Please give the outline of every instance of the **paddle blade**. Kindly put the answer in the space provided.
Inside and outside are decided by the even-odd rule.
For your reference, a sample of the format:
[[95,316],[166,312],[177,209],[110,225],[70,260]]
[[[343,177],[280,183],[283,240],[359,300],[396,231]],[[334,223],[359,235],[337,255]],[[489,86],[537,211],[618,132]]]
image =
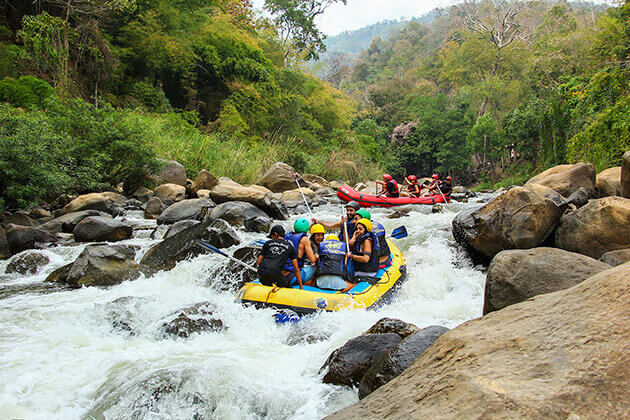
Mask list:
[[401,239],[407,237],[408,235],[406,227],[403,225],[393,230],[391,236],[392,237],[396,239]]
[[254,241],[253,241],[252,245],[259,246],[263,246],[267,241],[268,240],[259,239]]

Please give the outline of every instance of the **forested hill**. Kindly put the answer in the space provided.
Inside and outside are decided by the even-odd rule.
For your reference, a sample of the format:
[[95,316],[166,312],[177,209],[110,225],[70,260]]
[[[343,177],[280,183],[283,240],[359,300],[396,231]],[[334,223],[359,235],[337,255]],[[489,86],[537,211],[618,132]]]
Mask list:
[[469,181],[482,180],[493,183],[504,178],[506,184],[522,182],[534,171],[556,164],[585,160],[594,163],[599,170],[618,165],[624,151],[630,148],[630,3],[626,1],[613,8],[588,3],[544,2],[502,2],[483,1],[455,6],[430,24],[409,23],[396,35],[387,40],[376,38],[352,66],[338,64],[327,71],[328,79],[359,103],[363,125],[372,124],[371,133],[396,134],[385,150],[386,158],[383,162],[390,171],[398,175],[409,173],[427,174],[432,172],[451,173]]

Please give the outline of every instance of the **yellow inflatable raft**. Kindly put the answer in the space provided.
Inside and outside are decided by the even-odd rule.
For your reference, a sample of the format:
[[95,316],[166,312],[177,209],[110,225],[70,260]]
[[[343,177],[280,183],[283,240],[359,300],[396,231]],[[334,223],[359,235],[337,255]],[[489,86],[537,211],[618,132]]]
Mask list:
[[406,279],[406,267],[403,254],[392,241],[388,239],[392,260],[392,265],[379,271],[376,283],[361,282],[349,291],[344,293],[307,286],[301,291],[297,285],[293,288],[281,288],[262,285],[258,280],[244,285],[237,294],[237,298],[244,304],[253,304],[258,307],[274,307],[278,309],[289,309],[300,315],[312,313],[318,310],[335,311],[357,308],[374,308],[385,304],[391,297],[396,288]]

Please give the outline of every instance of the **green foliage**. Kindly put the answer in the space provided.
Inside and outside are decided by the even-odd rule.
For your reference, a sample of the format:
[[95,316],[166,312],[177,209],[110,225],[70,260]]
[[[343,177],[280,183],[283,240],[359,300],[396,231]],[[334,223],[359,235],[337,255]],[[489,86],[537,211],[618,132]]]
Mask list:
[[54,90],[47,82],[32,76],[23,76],[18,79],[5,78],[0,81],[0,102],[5,102],[15,107],[19,107],[29,109],[40,109],[44,108],[46,101],[55,94]]

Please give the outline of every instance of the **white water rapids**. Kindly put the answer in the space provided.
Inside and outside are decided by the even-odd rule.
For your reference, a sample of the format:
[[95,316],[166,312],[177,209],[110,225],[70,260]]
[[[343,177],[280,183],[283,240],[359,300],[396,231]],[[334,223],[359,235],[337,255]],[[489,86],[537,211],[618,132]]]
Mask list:
[[[436,325],[451,327],[481,315],[485,275],[454,244],[450,223],[457,212],[474,204],[453,203],[445,206],[443,213],[431,214],[431,206],[418,206],[406,216],[398,219],[385,218],[392,210],[372,209],[373,218],[384,224],[388,231],[404,223],[410,237],[396,242],[406,256],[409,277],[391,303],[375,311],[357,310],[312,315],[295,324],[276,324],[271,309],[261,310],[242,306],[234,300],[235,293],[218,288],[213,273],[224,260],[215,255],[205,255],[180,263],[174,270],[107,288],[90,287],[76,290],[53,288],[42,283],[53,269],[74,261],[85,245],[63,246],[40,251],[51,260],[36,276],[4,275],[8,260],[0,263],[0,419],[150,418],[285,419],[318,419],[358,401],[356,390],[322,383],[319,370],[330,353],[349,339],[363,332],[382,317],[398,318],[421,327]],[[187,339],[165,338],[159,331],[164,319],[177,310],[202,301],[212,302],[218,308],[217,313],[228,329],[222,332],[195,334]],[[148,231],[137,230],[135,238],[122,243],[140,245],[137,259],[158,240],[148,239]],[[315,208],[316,218],[335,221],[339,216],[339,205],[328,205]],[[113,327],[112,318],[125,317],[137,332],[134,336]],[[243,245],[264,236],[238,231]],[[147,228],[154,222],[135,220]],[[122,296],[133,298],[111,303]],[[288,228],[293,222],[282,222]]]

